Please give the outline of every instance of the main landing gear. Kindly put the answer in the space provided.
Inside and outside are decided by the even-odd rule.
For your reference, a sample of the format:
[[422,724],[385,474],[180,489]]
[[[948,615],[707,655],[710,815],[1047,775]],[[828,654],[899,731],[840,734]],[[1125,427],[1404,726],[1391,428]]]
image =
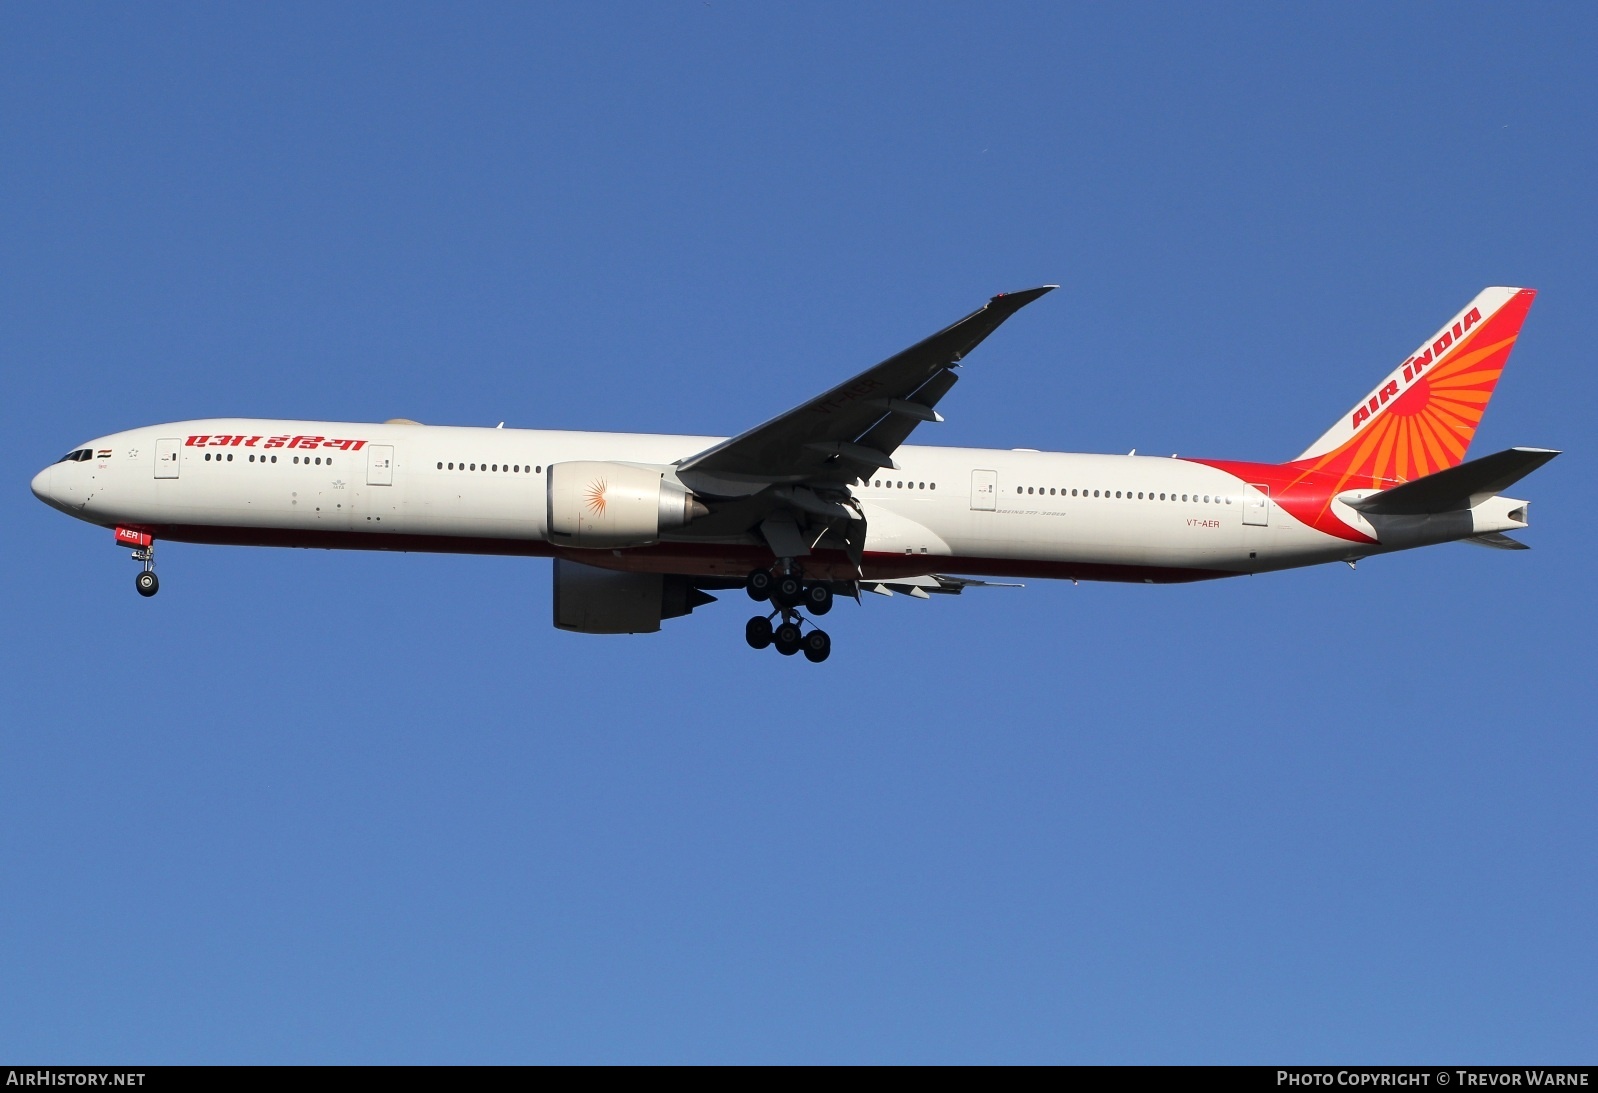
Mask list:
[[774,645],[780,654],[788,657],[801,652],[813,663],[821,663],[830,655],[831,642],[827,633],[811,624],[808,630],[801,629],[806,620],[799,613],[801,608],[817,616],[826,614],[833,605],[833,593],[829,584],[818,582],[807,583],[794,571],[775,574],[767,570],[754,570],[746,580],[746,590],[752,600],[771,602],[776,608],[767,615],[751,617],[746,625],[746,641],[752,648],[761,649]]

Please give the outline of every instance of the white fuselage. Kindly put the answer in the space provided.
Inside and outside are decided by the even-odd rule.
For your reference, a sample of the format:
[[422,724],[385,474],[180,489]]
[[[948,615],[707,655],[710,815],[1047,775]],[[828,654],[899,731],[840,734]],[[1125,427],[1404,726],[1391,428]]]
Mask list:
[[[136,527],[170,540],[243,544],[558,555],[608,568],[741,577],[766,548],[750,535],[706,541],[691,526],[653,546],[590,551],[550,545],[546,532],[545,472],[550,465],[579,459],[668,465],[718,443],[717,437],[244,419],[192,421],[125,431],[94,440],[94,458],[54,464],[34,479],[34,492],[61,511],[98,525]],[[1238,473],[1186,459],[904,445],[893,456],[899,467],[853,489],[870,528],[862,569],[867,578],[929,573],[1147,581],[1191,580],[1358,558],[1391,547],[1325,534],[1264,499]],[[1358,514],[1338,504],[1339,517],[1365,536],[1371,531]]]

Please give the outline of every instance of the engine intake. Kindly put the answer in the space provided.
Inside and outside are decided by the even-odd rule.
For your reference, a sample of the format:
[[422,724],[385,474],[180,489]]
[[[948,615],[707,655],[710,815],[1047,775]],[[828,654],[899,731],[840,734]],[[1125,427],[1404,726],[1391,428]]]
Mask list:
[[662,470],[633,464],[590,461],[573,461],[550,465],[547,477],[547,525],[549,541],[561,546],[603,548],[649,545],[659,540],[661,533],[684,526],[709,510],[686,489],[666,480]]

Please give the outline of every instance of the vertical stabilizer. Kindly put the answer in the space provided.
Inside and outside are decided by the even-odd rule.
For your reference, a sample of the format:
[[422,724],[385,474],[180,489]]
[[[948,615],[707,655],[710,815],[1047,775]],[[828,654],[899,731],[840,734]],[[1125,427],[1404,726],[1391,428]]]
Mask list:
[[1486,289],[1392,372],[1388,377],[1293,462],[1304,469],[1337,474],[1350,488],[1379,482],[1410,481],[1459,464],[1463,460],[1536,292],[1529,288],[1495,287]]

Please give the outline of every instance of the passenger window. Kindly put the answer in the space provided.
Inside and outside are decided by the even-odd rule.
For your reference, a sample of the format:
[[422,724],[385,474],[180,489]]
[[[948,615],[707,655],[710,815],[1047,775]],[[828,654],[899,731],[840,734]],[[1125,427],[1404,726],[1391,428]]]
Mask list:
[[233,453],[227,453],[227,461],[233,461]]

